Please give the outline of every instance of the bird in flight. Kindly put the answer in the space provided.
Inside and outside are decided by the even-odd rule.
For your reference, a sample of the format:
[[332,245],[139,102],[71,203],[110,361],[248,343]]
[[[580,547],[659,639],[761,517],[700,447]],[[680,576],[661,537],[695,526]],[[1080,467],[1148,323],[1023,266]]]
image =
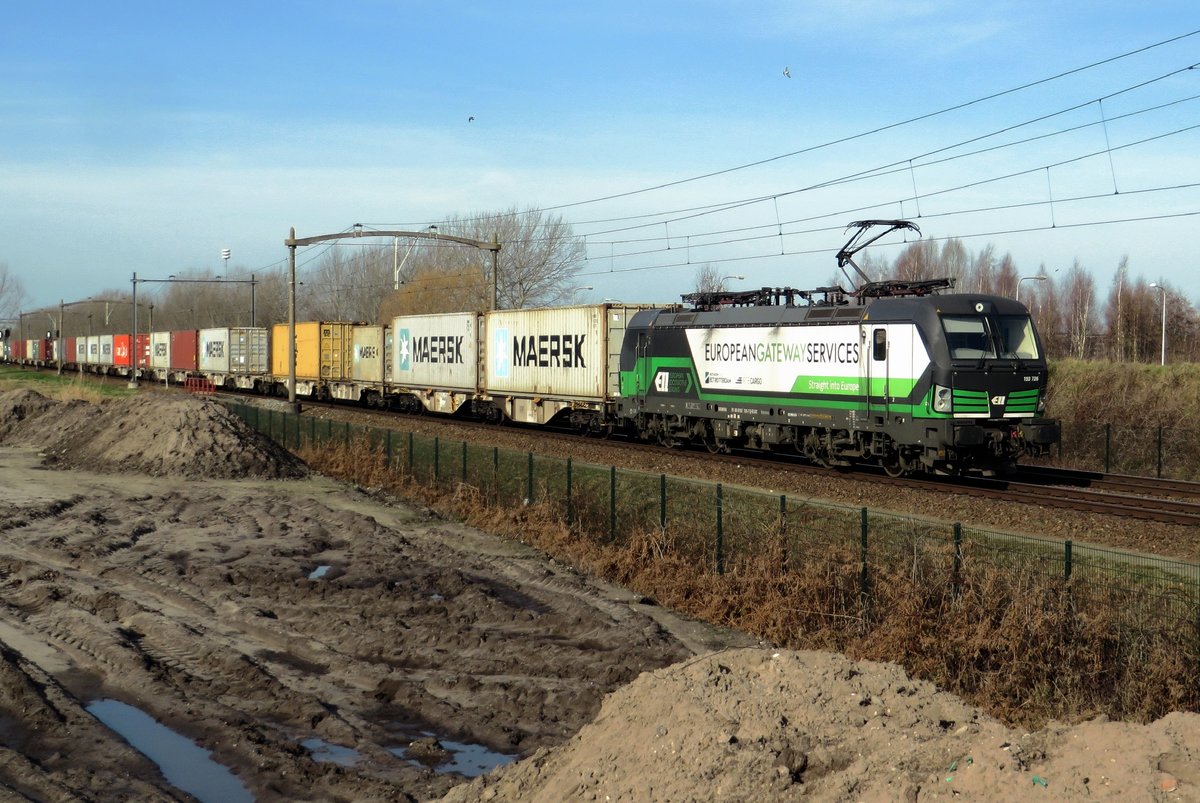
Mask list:
[[790,68],[786,66],[783,70],[783,75],[788,78],[790,78],[791,77]]
[[468,121],[469,122],[473,122],[475,119],[475,117],[473,116],[469,116]]

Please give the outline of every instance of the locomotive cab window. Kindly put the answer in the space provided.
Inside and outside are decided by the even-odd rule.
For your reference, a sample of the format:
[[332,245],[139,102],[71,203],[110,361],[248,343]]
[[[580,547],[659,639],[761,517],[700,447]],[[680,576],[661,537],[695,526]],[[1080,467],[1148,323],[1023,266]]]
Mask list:
[[941,320],[952,359],[996,359],[996,354],[993,338],[987,318],[981,315],[963,316],[944,315]]
[[886,360],[887,356],[887,338],[885,329],[875,329],[873,332],[873,349],[872,354],[873,360],[878,361]]
[[1002,357],[1012,359],[1036,359],[1040,357],[1032,321],[1028,315],[1007,315],[999,317],[999,325]]

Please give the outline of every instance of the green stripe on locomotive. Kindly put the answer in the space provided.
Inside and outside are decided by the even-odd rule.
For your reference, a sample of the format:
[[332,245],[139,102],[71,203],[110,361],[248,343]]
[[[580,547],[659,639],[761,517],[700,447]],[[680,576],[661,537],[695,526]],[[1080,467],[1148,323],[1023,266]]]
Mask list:
[[[882,408],[886,405],[889,412],[914,417],[950,417],[931,412],[931,388],[927,376],[921,380],[871,378],[871,400],[866,399],[860,391],[862,380],[855,378],[799,375],[795,378],[792,391],[784,393],[741,391],[728,392],[703,389],[691,357],[639,357],[633,370],[620,372],[621,394],[628,398],[646,397],[648,402],[657,397],[665,403],[683,398],[709,403],[784,408],[799,414],[826,410],[867,412],[871,408]],[[669,387],[655,389],[655,380],[664,375],[672,376]],[[801,392],[802,387],[822,388],[824,392]],[[923,393],[917,397],[918,384],[923,385]]]

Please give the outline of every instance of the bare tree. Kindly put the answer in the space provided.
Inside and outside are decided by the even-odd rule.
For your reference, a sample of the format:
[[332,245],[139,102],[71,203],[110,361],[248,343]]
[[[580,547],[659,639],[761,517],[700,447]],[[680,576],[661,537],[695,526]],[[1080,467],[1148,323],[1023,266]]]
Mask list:
[[1127,310],[1128,256],[1122,256],[1117,269],[1107,303],[1106,316],[1108,323],[1110,357],[1117,361],[1126,360],[1129,349],[1126,339],[1128,333],[1127,320]]
[[379,306],[380,322],[387,322],[397,315],[477,311],[487,308],[482,299],[490,296],[489,276],[477,266],[473,269],[466,269],[456,272],[448,272],[432,268],[426,268],[405,280],[400,289],[389,294]]
[[725,282],[728,277],[723,275],[719,269],[710,263],[705,263],[698,268],[695,275],[695,292],[722,292],[726,290]]
[[7,263],[0,263],[0,319],[15,319],[22,307],[26,303],[27,297],[23,284],[20,279],[11,273]]
[[1064,314],[1069,355],[1077,359],[1082,359],[1089,355],[1089,347],[1096,328],[1096,304],[1095,281],[1076,259],[1067,275],[1060,296],[1060,304]]
[[[502,245],[498,257],[497,298],[499,308],[515,308],[550,305],[569,301],[575,277],[581,267],[585,255],[583,242],[561,216],[533,208],[521,211],[514,207],[501,212],[488,212],[452,218],[438,224],[436,233],[453,235],[485,242],[497,241]],[[431,267],[448,273],[469,274],[482,269],[491,283],[491,252],[448,242],[423,240],[420,247],[412,253],[405,272],[412,276]],[[486,299],[490,307],[490,288]]]

